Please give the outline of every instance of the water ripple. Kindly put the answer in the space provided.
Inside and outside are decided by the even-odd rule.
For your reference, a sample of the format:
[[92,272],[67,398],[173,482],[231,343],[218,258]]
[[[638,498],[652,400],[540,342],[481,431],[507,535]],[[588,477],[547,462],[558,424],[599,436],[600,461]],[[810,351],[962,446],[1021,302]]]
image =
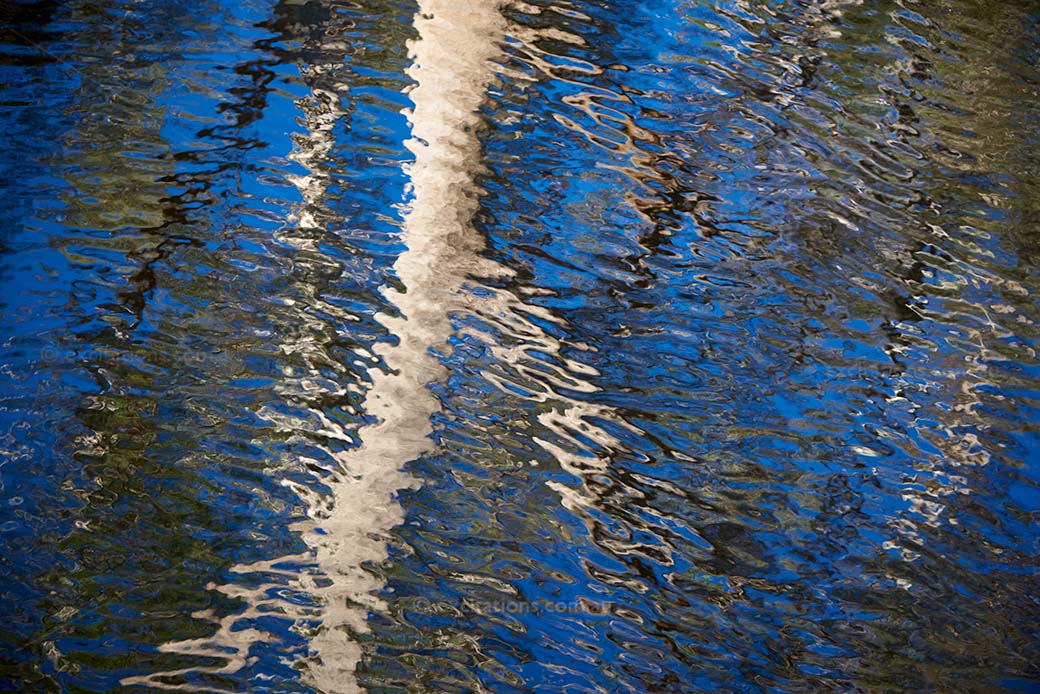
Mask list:
[[575,0],[394,0],[160,4],[0,2],[0,189],[0,314],[0,589],[7,628],[0,636],[0,691],[506,692],[1025,692],[1040,681],[1035,633],[1040,370],[1037,366],[1038,11],[1029,3],[828,0],[604,3]]

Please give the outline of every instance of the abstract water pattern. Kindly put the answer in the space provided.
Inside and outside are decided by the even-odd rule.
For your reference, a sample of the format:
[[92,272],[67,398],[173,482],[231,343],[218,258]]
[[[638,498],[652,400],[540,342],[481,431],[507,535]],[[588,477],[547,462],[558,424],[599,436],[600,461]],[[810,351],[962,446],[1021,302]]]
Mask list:
[[1040,550],[1040,301],[1040,4],[957,0],[650,0],[635,2],[485,0],[180,2],[0,2],[0,523],[0,692],[632,692],[1030,692],[1040,687],[1036,556]]

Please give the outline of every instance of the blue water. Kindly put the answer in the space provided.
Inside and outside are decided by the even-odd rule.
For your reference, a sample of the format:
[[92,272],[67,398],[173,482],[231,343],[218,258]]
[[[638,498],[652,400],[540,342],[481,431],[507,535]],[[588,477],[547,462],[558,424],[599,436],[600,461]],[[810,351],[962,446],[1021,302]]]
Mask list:
[[1040,690],[1040,524],[1040,7],[1034,2],[775,0],[202,2],[2,1],[0,25],[0,692],[618,693],[769,692],[1028,692]]

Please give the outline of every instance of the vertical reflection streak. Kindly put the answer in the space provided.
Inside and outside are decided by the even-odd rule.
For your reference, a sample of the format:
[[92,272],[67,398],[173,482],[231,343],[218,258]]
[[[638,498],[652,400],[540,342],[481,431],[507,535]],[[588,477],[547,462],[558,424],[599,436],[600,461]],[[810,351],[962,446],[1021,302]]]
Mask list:
[[[492,64],[506,24],[495,0],[478,0],[460,5],[450,0],[420,0],[414,23],[418,38],[412,43],[411,138],[406,144],[415,159],[407,169],[412,200],[402,222],[403,251],[392,266],[403,290],[385,286],[381,292],[397,309],[397,315],[382,314],[377,317],[395,341],[373,347],[386,366],[368,369],[370,382],[361,409],[377,421],[358,430],[356,438],[314,406],[310,414],[320,427],[309,432],[344,441],[360,440],[358,447],[330,455],[339,469],[329,470],[317,460],[305,461],[326,469],[331,499],[299,484],[285,481],[307,506],[310,521],[296,525],[310,552],[233,567],[232,573],[262,581],[262,585],[214,585],[210,588],[247,603],[244,610],[222,618],[207,610],[194,615],[219,625],[211,637],[169,642],[160,651],[219,660],[219,665],[191,667],[123,679],[123,685],[145,685],[159,689],[221,692],[223,688],[176,682],[182,677],[233,674],[250,664],[250,647],[268,635],[242,624],[274,613],[312,634],[304,678],[323,694],[351,694],[362,691],[354,672],[363,652],[355,636],[366,631],[368,611],[380,608],[375,593],[383,584],[364,567],[387,558],[385,534],[404,519],[395,495],[418,482],[402,468],[429,448],[430,418],[439,406],[428,386],[446,372],[431,350],[446,343],[452,332],[451,314],[469,274],[501,274],[501,268],[476,256],[483,244],[470,222],[478,206],[479,190],[475,180],[480,168],[479,109],[494,74]],[[308,132],[291,158],[306,166],[309,175],[293,178],[305,202],[293,219],[297,228],[315,227],[328,181],[322,167],[335,146],[335,124],[346,112],[337,106],[341,95],[316,85],[312,95],[324,108],[304,108]],[[258,413],[283,433],[300,435],[300,422],[267,410]],[[276,597],[286,587],[312,595],[320,607],[311,609]],[[282,345],[284,351],[308,353],[321,346],[308,342]],[[281,240],[306,250],[314,245],[290,231]],[[292,377],[275,390],[288,399],[300,389]],[[317,564],[316,573],[298,567]],[[301,378],[321,377],[317,370]],[[303,312],[301,321],[315,320]]]
[[597,419],[643,434],[612,409],[563,395],[560,388],[591,394],[599,389],[581,374],[596,374],[592,368],[568,359],[559,371],[542,362],[552,375],[524,365],[534,351],[560,357],[564,345],[541,329],[532,318],[562,323],[548,311],[528,304],[510,290],[482,286],[480,292],[465,291],[470,278],[508,275],[509,269],[480,255],[485,243],[473,224],[481,193],[476,179],[482,168],[479,109],[495,76],[494,64],[509,27],[497,0],[420,0],[414,24],[419,38],[412,43],[411,138],[406,144],[415,159],[407,168],[412,200],[403,220],[402,238],[405,248],[392,266],[402,289],[384,287],[383,294],[398,310],[398,315],[381,314],[378,319],[398,342],[378,344],[373,350],[385,363],[385,370],[373,368],[362,409],[378,421],[359,430],[360,446],[336,457],[345,473],[333,485],[333,510],[319,522],[320,532],[309,534],[321,569],[334,581],[328,587],[315,590],[324,602],[323,627],[310,643],[319,660],[309,673],[318,689],[329,694],[360,692],[354,672],[362,652],[350,634],[367,631],[367,611],[380,608],[374,594],[383,584],[363,566],[386,559],[385,533],[405,519],[395,494],[418,483],[402,468],[431,448],[432,417],[440,405],[428,386],[448,373],[432,350],[445,344],[454,332],[453,314],[469,311],[503,327],[521,343],[518,347],[490,346],[496,358],[535,377],[545,391],[537,397],[557,402],[556,407],[538,417],[539,423],[582,454],[535,437],[535,441],[581,482],[582,490],[551,483],[569,509],[596,505],[596,494],[584,483],[588,477],[606,468],[609,457],[588,450],[574,435],[579,432],[608,452],[623,449],[621,442],[595,423]]
[[[304,677],[318,691],[328,694],[352,694],[363,691],[354,672],[363,655],[356,635],[368,632],[367,614],[382,607],[376,595],[384,583],[364,567],[387,559],[386,534],[405,519],[396,494],[419,483],[403,467],[430,449],[431,417],[440,407],[429,386],[448,373],[433,350],[444,345],[454,332],[452,317],[457,311],[471,312],[501,326],[521,344],[507,348],[486,335],[495,358],[534,379],[543,388],[533,399],[554,401],[556,406],[538,416],[538,421],[564,445],[533,439],[580,481],[606,467],[608,458],[589,450],[574,436],[579,432],[609,452],[622,448],[621,442],[593,422],[598,418],[641,433],[610,409],[561,394],[561,388],[589,394],[599,389],[581,374],[596,374],[592,368],[567,359],[562,369],[545,362],[533,369],[526,364],[534,351],[560,358],[563,344],[538,326],[534,318],[561,324],[560,319],[506,289],[485,287],[477,293],[465,291],[470,277],[506,276],[509,269],[480,256],[484,241],[472,223],[482,193],[476,180],[482,169],[479,110],[496,73],[494,65],[508,28],[499,0],[420,0],[414,23],[418,38],[411,44],[411,139],[405,143],[415,160],[405,168],[412,200],[402,219],[402,251],[392,266],[400,287],[384,286],[381,291],[398,312],[376,316],[393,340],[372,347],[384,367],[372,366],[361,410],[376,420],[352,434],[313,404],[306,433],[359,444],[339,453],[326,448],[334,469],[313,458],[302,462],[324,470],[328,494],[285,480],[307,506],[309,521],[294,526],[308,546],[308,552],[232,567],[243,583],[210,587],[245,603],[245,609],[222,618],[207,610],[194,615],[218,624],[214,636],[167,643],[161,651],[219,660],[219,665],[188,668],[123,679],[123,685],[142,684],[161,689],[225,691],[172,681],[186,676],[235,674],[252,663],[251,648],[269,635],[246,624],[270,614],[291,620],[311,637]],[[293,219],[296,231],[316,226],[329,180],[323,166],[335,148],[335,123],[346,114],[326,80],[311,89],[318,108],[303,107],[308,132],[291,158],[308,168],[308,175],[292,178],[305,202]],[[316,383],[324,380],[315,365],[310,373],[289,374],[276,391],[290,401],[302,393],[300,379]],[[595,492],[550,483],[568,508],[596,505]],[[266,408],[257,413],[282,433],[300,436],[302,422]],[[318,606],[297,605],[279,597],[285,588],[312,595]],[[303,250],[313,250],[313,243],[290,228],[280,239]],[[321,346],[304,337],[299,343],[282,344],[283,351],[310,354]],[[491,373],[484,374],[492,383],[509,392]],[[316,319],[302,311],[300,320],[310,324]],[[336,81],[334,89],[342,93],[350,86]]]
[[380,315],[379,320],[398,342],[375,347],[387,369],[370,369],[371,383],[362,408],[379,421],[359,429],[360,446],[337,456],[344,473],[332,484],[333,508],[319,523],[320,532],[309,534],[319,565],[332,581],[317,591],[323,602],[322,628],[310,643],[318,659],[309,672],[314,684],[326,694],[360,692],[354,672],[362,652],[350,633],[365,632],[368,609],[377,607],[373,594],[382,583],[363,566],[387,558],[384,534],[403,520],[403,512],[394,495],[417,482],[401,468],[429,448],[430,418],[439,406],[428,385],[444,375],[444,367],[430,350],[445,343],[452,333],[451,311],[467,275],[479,263],[475,255],[482,245],[470,222],[478,204],[478,191],[474,178],[480,166],[479,109],[493,75],[491,66],[505,22],[495,2],[481,1],[460,4],[451,0],[421,0],[414,24],[419,38],[412,43],[411,139],[407,144],[415,159],[407,169],[412,197],[409,211],[404,215],[402,237],[405,248],[392,267],[403,289],[384,288],[385,297],[398,308],[398,315]]

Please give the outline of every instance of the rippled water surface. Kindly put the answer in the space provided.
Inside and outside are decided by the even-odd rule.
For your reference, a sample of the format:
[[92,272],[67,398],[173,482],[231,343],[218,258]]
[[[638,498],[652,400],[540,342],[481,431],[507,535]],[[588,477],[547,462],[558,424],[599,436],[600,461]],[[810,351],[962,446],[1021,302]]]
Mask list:
[[417,0],[1,1],[0,29],[0,691],[354,693],[1030,692],[1040,690],[1040,359],[1040,6],[1031,0]]

